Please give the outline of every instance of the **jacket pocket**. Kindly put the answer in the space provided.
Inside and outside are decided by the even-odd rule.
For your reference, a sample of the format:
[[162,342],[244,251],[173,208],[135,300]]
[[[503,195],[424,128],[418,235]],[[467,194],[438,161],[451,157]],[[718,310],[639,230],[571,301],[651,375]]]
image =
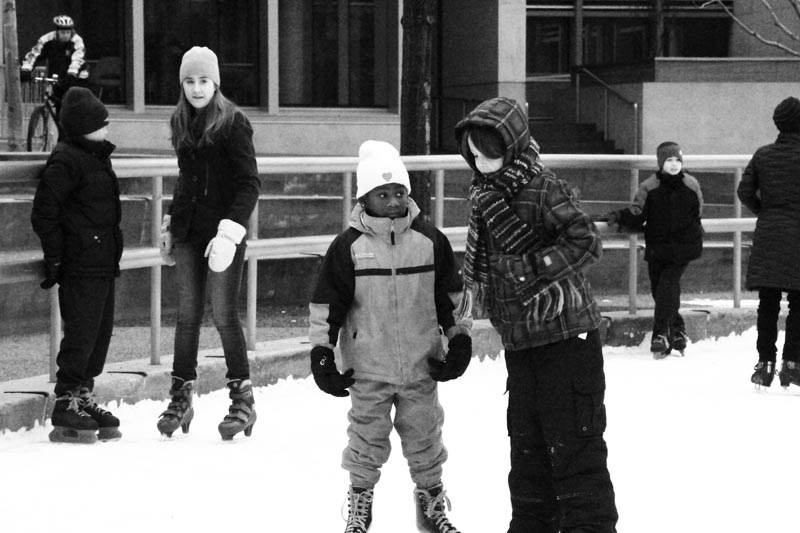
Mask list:
[[92,268],[99,267],[113,266],[117,255],[115,234],[109,229],[91,228],[87,228],[80,231],[81,253],[79,257],[79,265]]

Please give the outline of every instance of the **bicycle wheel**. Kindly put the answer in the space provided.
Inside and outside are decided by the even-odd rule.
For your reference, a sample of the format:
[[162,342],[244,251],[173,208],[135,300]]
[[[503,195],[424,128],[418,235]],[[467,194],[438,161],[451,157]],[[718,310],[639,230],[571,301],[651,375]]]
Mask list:
[[30,152],[47,152],[53,147],[57,133],[54,125],[45,106],[39,106],[34,109],[29,120],[27,135],[27,150]]

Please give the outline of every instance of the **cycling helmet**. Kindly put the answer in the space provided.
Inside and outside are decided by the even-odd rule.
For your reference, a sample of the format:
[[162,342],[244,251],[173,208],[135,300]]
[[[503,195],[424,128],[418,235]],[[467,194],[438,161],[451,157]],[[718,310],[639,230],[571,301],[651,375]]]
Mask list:
[[59,29],[74,29],[74,22],[72,18],[67,15],[62,14],[54,17],[53,20],[54,25]]

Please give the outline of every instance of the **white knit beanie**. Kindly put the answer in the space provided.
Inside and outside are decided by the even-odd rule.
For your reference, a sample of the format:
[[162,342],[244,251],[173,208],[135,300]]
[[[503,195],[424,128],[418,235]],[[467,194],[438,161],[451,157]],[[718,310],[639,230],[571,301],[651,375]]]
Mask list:
[[185,78],[192,76],[204,76],[212,80],[218,86],[220,86],[220,77],[217,56],[213,51],[206,47],[194,46],[183,55],[179,71],[179,82],[182,83]]
[[391,144],[382,141],[368,140],[361,144],[359,151],[359,161],[357,169],[357,188],[356,197],[361,198],[374,189],[388,183],[396,183],[404,186],[410,195],[411,189],[409,176],[397,150]]

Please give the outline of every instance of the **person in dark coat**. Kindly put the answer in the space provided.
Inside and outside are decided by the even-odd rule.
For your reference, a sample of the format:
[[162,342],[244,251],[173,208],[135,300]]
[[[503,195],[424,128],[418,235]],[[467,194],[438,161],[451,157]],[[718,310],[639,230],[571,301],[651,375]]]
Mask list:
[[85,443],[120,438],[119,419],[97,405],[93,398],[94,379],[102,373],[112,335],[114,315],[115,278],[119,275],[119,263],[123,248],[123,239],[120,227],[121,213],[118,182],[109,159],[115,147],[107,139],[108,114],[104,105],[86,88],[73,87],[65,95],[60,115],[65,136],[54,148],[47,161],[34,197],[31,220],[34,230],[40,238],[44,254],[45,278],[40,287],[48,289],[57,284],[64,334],[58,355],[51,440],[59,442],[80,442]]
[[701,222],[703,199],[699,181],[683,170],[683,154],[679,144],[668,140],[657,147],[658,171],[640,184],[630,207],[610,213],[599,219],[632,231],[644,230],[645,242],[645,259],[648,263],[648,272],[655,306],[650,350],[656,359],[663,358],[674,349],[684,353],[688,340],[684,320],[680,313],[680,280],[689,262],[700,257],[702,253],[703,235]]
[[207,294],[210,300],[214,321],[220,337],[227,367],[227,384],[232,402],[228,412],[218,426],[222,439],[228,440],[241,431],[250,436],[256,420],[247,348],[238,313],[238,302],[246,248],[246,227],[258,200],[260,184],[252,136],[252,127],[244,112],[221,93],[219,68],[216,54],[208,48],[195,46],[184,54],[179,71],[181,94],[170,122],[173,146],[178,159],[179,174],[170,207],[162,222],[161,235],[161,252],[166,264],[175,265],[178,294],[178,314],[175,334],[171,394],[172,401],[158,419],[157,426],[162,434],[169,436],[179,427],[186,433],[194,416],[192,397],[197,365],[199,335]]
[[782,293],[786,291],[789,306],[779,379],[782,386],[800,385],[800,99],[788,96],[774,109],[773,120],[780,133],[775,142],[757,149],[746,168],[737,191],[740,200],[757,218],[745,283],[748,290],[757,290],[759,295],[757,318],[757,343],[758,361],[750,380],[758,386],[770,386],[775,373],[777,348],[778,322]]
[[516,100],[498,96],[482,102],[456,125],[455,132],[461,154],[473,171],[470,190],[471,208],[463,273],[465,286],[460,312],[468,315],[473,308],[487,315],[500,336],[505,350],[508,400],[507,421],[510,444],[510,469],[508,480],[512,513],[508,533],[574,531],[615,532],[618,518],[614,491],[607,465],[605,379],[602,344],[598,328],[601,318],[584,271],[601,259],[602,245],[596,228],[575,197],[570,187],[543,164],[537,144],[530,134],[526,112]]

